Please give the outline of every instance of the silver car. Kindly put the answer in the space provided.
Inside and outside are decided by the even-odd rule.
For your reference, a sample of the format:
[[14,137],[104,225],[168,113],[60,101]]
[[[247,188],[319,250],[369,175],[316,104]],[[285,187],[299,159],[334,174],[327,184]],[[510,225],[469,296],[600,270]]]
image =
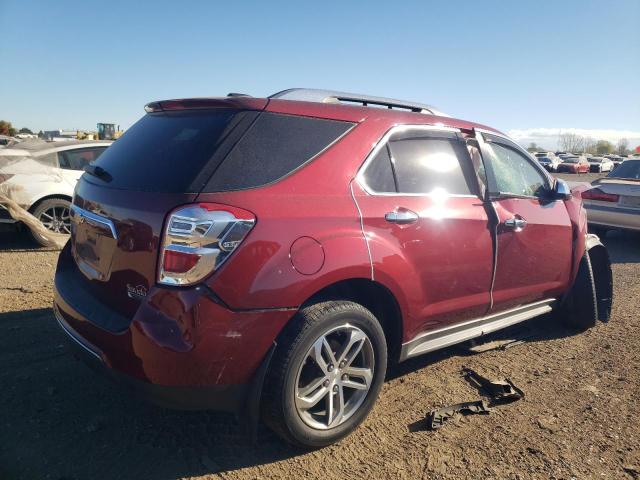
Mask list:
[[596,180],[591,184],[591,188],[583,192],[582,196],[587,213],[590,226],[594,227],[603,233],[608,229],[616,228],[640,231],[640,159],[629,159],[618,166],[605,177]]

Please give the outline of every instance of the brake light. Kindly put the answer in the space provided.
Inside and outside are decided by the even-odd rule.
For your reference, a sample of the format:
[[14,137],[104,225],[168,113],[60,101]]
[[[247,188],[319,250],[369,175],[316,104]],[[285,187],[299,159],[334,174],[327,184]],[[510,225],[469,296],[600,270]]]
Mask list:
[[607,193],[598,188],[593,188],[582,193],[582,199],[601,201],[610,202],[618,202],[620,195]]
[[163,237],[158,278],[158,283],[170,285],[191,285],[199,282],[218,268],[238,247],[255,224],[256,218],[251,212],[235,207],[211,203],[200,203],[181,207],[173,211],[168,217]]

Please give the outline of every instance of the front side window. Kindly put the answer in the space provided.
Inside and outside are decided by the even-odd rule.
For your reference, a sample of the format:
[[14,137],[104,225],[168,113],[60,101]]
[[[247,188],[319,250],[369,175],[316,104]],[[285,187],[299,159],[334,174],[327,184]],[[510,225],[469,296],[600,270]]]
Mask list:
[[488,158],[486,159],[491,165],[496,184],[494,188],[501,194],[509,194],[519,196],[534,196],[539,197],[545,192],[546,180],[542,173],[536,169],[528,159],[514,148],[499,143],[495,143],[487,139],[485,145]]

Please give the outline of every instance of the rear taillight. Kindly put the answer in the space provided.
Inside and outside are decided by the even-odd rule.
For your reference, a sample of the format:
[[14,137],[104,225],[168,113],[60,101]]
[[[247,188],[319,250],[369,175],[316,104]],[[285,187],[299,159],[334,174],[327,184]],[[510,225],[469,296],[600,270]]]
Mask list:
[[593,188],[582,193],[582,199],[601,201],[610,202],[618,202],[620,195],[607,193],[598,188]]
[[166,224],[162,245],[158,277],[158,283],[170,285],[191,285],[199,282],[218,268],[233,252],[240,244],[255,224],[256,218],[251,212],[239,208],[213,203],[199,203],[181,207],[170,214]]

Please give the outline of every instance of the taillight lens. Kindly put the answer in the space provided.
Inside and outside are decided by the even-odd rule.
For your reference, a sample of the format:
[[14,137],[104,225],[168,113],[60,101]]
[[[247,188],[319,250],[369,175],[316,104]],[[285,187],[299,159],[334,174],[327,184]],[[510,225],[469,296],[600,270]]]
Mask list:
[[598,188],[593,188],[582,193],[582,199],[601,201],[610,202],[618,202],[620,195],[607,193]]
[[221,204],[207,203],[199,203],[181,207],[170,214],[165,228],[159,265],[158,283],[170,285],[191,285],[199,282],[218,268],[238,247],[255,224],[256,218],[252,213],[246,210]]

